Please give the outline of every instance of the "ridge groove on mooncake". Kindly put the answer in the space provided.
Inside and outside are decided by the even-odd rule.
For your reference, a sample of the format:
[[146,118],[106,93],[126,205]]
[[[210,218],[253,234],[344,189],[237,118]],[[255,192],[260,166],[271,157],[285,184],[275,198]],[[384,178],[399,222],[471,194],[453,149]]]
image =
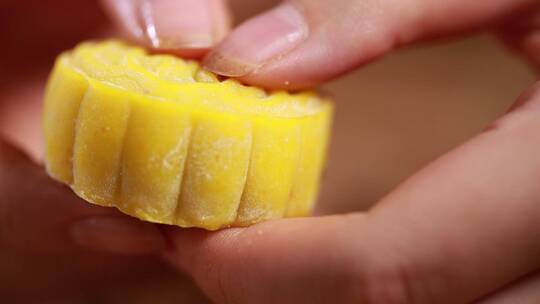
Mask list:
[[74,163],[75,155],[75,147],[77,138],[77,134],[79,118],[81,111],[81,105],[83,101],[88,93],[88,83],[86,83],[86,87],[83,94],[82,94],[81,98],[78,102],[78,106],[74,118],[72,122],[72,142],[69,148],[70,152],[66,152],[70,154],[69,159],[70,159],[69,163],[71,174],[71,182],[68,184],[73,188],[75,184],[75,167]]
[[175,200],[176,202],[175,207],[173,211],[173,224],[185,223],[185,220],[181,218],[178,213],[182,192],[184,191],[184,184],[186,176],[186,163],[189,158],[190,153],[191,141],[191,137],[194,123],[190,120],[190,130],[187,136],[187,143],[186,152],[185,156],[183,160],[182,169],[180,174],[179,189],[178,193]]
[[243,202],[245,198],[247,185],[250,177],[251,165],[253,157],[253,153],[254,143],[256,139],[255,136],[256,136],[253,125],[252,124],[251,133],[251,140],[249,152],[249,157],[248,159],[246,172],[245,177],[246,175],[244,182],[240,197],[234,213],[234,222],[238,223],[240,222],[239,215]]
[[168,55],[149,55],[142,49],[115,41],[85,42],[58,57],[46,91],[44,116],[46,144],[46,167],[50,175],[73,188],[76,194],[94,204],[115,207],[125,213],[147,221],[213,230],[230,226],[247,226],[261,221],[289,216],[303,216],[309,214],[317,195],[330,129],[332,104],[312,91],[292,93],[281,91],[272,92],[244,85],[233,79],[222,79],[203,69],[196,61],[187,61]]

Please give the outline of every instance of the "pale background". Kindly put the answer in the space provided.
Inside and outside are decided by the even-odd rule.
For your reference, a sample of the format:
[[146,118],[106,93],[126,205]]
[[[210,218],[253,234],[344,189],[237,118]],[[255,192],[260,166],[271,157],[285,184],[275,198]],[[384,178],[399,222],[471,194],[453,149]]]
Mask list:
[[328,170],[323,189],[321,205],[322,210],[345,211],[355,204],[356,209],[374,202],[398,183],[430,161],[478,133],[491,121],[504,113],[517,96],[535,81],[532,72],[520,61],[490,37],[474,37],[463,41],[440,46],[426,46],[405,50],[355,72],[326,86],[335,97],[337,106]]

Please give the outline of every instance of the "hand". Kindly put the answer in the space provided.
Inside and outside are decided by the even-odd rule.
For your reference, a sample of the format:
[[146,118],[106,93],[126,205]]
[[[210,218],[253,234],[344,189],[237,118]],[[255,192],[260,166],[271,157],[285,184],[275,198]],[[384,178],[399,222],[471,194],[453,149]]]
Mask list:
[[89,1],[54,0],[10,1],[0,3],[0,38],[2,42],[0,55],[0,164],[0,302],[7,303],[205,303],[204,298],[190,282],[164,264],[157,255],[166,245],[158,227],[120,214],[112,209],[92,206],[79,199],[67,188],[51,180],[40,165],[41,153],[40,106],[43,86],[52,61],[57,54],[80,40],[99,35],[110,28],[96,5]]
[[[536,272],[540,266],[540,125],[540,86],[536,86],[521,97],[512,111],[494,123],[483,133],[432,163],[398,187],[367,212],[314,218],[277,220],[246,228],[208,232],[192,229],[167,229],[167,235],[175,246],[167,255],[167,260],[192,276],[200,287],[217,303],[466,303],[478,301],[485,303],[535,303],[540,301],[540,276]],[[224,75],[235,76],[248,83],[274,88],[303,88],[331,79],[400,47],[423,41],[479,31],[498,31],[505,40],[526,54],[534,64],[540,63],[540,47],[537,0],[444,0],[439,1],[395,0],[349,0],[325,1],[291,0],[242,24],[225,38],[204,60],[207,68]],[[144,38],[145,27],[140,28],[142,43],[155,42],[151,45],[160,49],[160,41],[167,41],[166,49],[184,51],[191,38],[182,27],[200,23],[200,15],[190,12],[206,12],[207,16],[224,15],[222,1],[156,1],[146,8],[155,14],[153,26],[152,39]],[[218,23],[201,29],[200,35],[220,40],[222,35],[212,36]]]

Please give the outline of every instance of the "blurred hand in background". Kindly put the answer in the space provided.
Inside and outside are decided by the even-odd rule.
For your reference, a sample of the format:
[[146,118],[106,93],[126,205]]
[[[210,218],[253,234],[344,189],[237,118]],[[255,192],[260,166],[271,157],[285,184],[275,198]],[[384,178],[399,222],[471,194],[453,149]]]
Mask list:
[[59,52],[71,47],[80,40],[113,34],[112,28],[95,1],[46,0],[14,1],[9,0],[0,2],[0,37],[2,41],[0,52],[0,132],[3,136],[0,142],[0,303],[203,303],[206,299],[190,282],[162,262],[157,254],[165,248],[165,241],[157,227],[125,216],[111,209],[88,205],[71,193],[69,189],[56,183],[47,176],[42,166],[41,115],[42,90],[54,59]]
[[[522,97],[513,111],[493,124],[488,130],[421,170],[365,213],[268,222],[243,229],[229,229],[212,233],[191,229],[166,228],[164,234],[155,226],[123,217],[113,211],[84,205],[68,191],[48,179],[40,168],[14,146],[3,142],[0,151],[0,248],[7,253],[0,267],[11,270],[0,275],[9,296],[16,299],[24,289],[27,296],[41,297],[93,295],[114,303],[114,295],[106,289],[124,290],[127,297],[142,284],[156,284],[144,289],[150,294],[163,294],[177,300],[182,296],[203,301],[195,291],[186,294],[177,276],[154,255],[163,251],[167,240],[172,243],[164,255],[166,263],[190,275],[207,296],[219,303],[467,303],[483,298],[489,303],[506,303],[507,298],[528,304],[540,300],[538,270],[540,207],[540,169],[539,96],[535,87]],[[384,0],[288,1],[243,23],[229,34],[230,20],[225,1],[167,0],[139,1],[103,0],[106,9],[130,39],[154,49],[190,57],[205,57],[206,68],[223,75],[239,77],[242,81],[271,88],[301,89],[327,81],[392,51],[413,43],[483,31],[497,31],[507,43],[526,55],[534,65],[540,62],[536,0],[484,0],[406,1]],[[57,5],[37,1],[21,3],[4,2],[4,37],[9,40],[1,57],[3,112],[9,110],[11,123],[4,122],[4,130],[26,127],[17,121],[38,121],[39,103],[22,103],[23,98],[32,99],[58,49],[89,36],[106,35],[111,32],[99,14],[68,1],[58,1]],[[12,139],[39,160],[39,136],[30,133]],[[70,18],[80,20],[76,29],[61,22]],[[35,285],[24,283],[29,278],[40,278]],[[52,282],[49,289],[39,285],[42,281]],[[61,266],[49,267],[62,256]],[[103,280],[104,269],[113,276]],[[120,255],[100,254],[96,252],[112,252]]]

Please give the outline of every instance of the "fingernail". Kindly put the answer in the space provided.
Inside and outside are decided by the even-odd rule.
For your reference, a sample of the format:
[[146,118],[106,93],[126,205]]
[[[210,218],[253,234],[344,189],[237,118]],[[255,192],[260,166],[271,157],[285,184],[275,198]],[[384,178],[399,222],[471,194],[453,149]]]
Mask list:
[[70,231],[73,241],[79,246],[87,249],[105,252],[121,254],[146,254],[155,253],[164,249],[166,246],[165,240],[157,227],[153,224],[143,222],[136,219],[123,216],[101,216],[95,217],[87,218],[73,224]]
[[143,32],[148,42],[156,49],[176,49],[191,48],[200,49],[209,48],[213,46],[217,40],[218,31],[212,17],[212,9],[207,0],[137,0],[139,16]]
[[221,75],[235,77],[243,76],[252,73],[270,61],[284,55],[294,49],[303,41],[308,37],[308,27],[302,15],[296,7],[288,3],[284,3],[264,14],[247,21],[229,35],[217,49],[210,53],[204,63],[207,69]]
[[106,9],[107,12],[111,14],[112,19],[116,22],[118,26],[124,30],[128,34],[137,39],[143,39],[143,32],[137,14],[136,4],[135,0],[103,0],[102,3]]

